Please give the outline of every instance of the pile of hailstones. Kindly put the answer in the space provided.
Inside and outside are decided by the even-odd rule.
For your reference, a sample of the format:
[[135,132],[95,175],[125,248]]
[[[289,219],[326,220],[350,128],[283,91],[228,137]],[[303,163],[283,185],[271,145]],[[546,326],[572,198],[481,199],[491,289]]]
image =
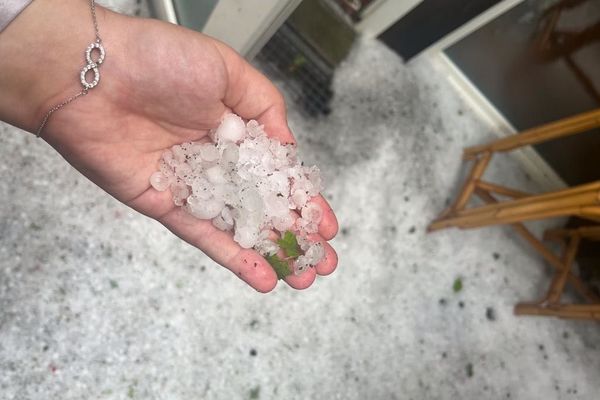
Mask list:
[[[224,231],[233,231],[233,238],[242,248],[253,248],[266,257],[279,253],[280,247],[269,238],[274,230],[282,233],[291,230],[298,232],[296,236],[298,244],[303,253],[293,262],[293,270],[297,275],[324,258],[323,245],[319,242],[312,242],[307,239],[309,234],[317,232],[323,210],[316,204],[308,201],[319,193],[322,185],[319,169],[315,166],[305,168],[299,160],[294,145],[283,145],[277,140],[268,138],[258,121],[250,120],[247,124],[236,114],[228,114],[217,129],[210,133],[211,142],[190,142],[175,146],[164,152],[159,163],[159,170],[151,176],[150,183],[156,190],[164,191],[170,188],[175,205],[184,207],[190,214],[200,219],[211,219],[214,226]],[[299,211],[300,217],[294,220],[293,210]]]

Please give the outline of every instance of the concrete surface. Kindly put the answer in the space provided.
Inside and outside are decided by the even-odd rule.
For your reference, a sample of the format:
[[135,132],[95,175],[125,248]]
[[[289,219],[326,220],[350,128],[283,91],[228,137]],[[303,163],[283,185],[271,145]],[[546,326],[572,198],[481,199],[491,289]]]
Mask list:
[[[597,324],[554,319],[513,317],[512,306],[519,300],[534,300],[544,292],[548,281],[545,265],[507,229],[498,228],[425,234],[425,226],[444,206],[458,179],[460,148],[492,138],[491,132],[453,91],[445,79],[425,58],[405,67],[394,54],[376,41],[361,41],[336,75],[331,115],[319,120],[306,120],[292,107],[289,118],[306,161],[320,164],[327,184],[326,194],[340,218],[341,233],[333,243],[341,256],[338,271],[301,293],[282,285],[269,295],[259,295],[196,250],[172,236],[160,225],[127,209],[80,176],[45,143],[4,124],[0,126],[0,396],[4,399],[471,399],[594,399],[600,388],[600,335]],[[495,161],[489,178],[533,191],[536,187],[509,157]],[[462,279],[463,289],[454,293],[455,279]]]

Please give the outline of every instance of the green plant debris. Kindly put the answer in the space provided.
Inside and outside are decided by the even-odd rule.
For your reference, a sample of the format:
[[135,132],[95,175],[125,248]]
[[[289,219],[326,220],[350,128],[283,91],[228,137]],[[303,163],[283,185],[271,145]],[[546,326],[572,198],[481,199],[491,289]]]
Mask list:
[[463,286],[462,279],[460,278],[456,278],[453,285],[453,291],[456,293],[460,292],[462,290]]
[[250,399],[255,400],[255,399],[259,399],[260,393],[260,386],[256,386],[256,387],[251,389],[249,395],[250,395]]
[[296,236],[292,231],[286,231],[283,235],[281,239],[277,240],[277,243],[285,255],[285,259],[281,259],[277,254],[268,256],[265,257],[277,274],[278,279],[282,279],[291,274],[292,273],[288,261],[298,258],[301,254],[301,250],[298,244]]
[[112,279],[110,279],[109,282],[111,289],[115,289],[119,287],[118,282]]
[[286,257],[292,258],[296,258],[300,256],[300,249],[295,234],[289,231],[286,231],[282,238],[277,241],[277,243],[285,253]]
[[129,386],[128,389],[127,395],[129,398],[133,398],[135,393],[135,391],[133,387],[134,386]]
[[290,269],[287,261],[280,259],[276,254],[274,255],[266,256],[266,259],[276,272],[278,279],[282,279],[291,274],[291,270]]
[[290,66],[289,65],[289,70],[292,74],[294,72],[303,66],[307,63],[307,61],[303,54],[297,54],[294,58]]

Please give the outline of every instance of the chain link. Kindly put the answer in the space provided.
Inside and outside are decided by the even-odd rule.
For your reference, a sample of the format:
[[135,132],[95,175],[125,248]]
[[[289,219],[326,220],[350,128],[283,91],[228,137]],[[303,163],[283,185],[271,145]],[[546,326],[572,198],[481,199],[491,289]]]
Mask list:
[[90,0],[91,6],[91,11],[93,20],[95,35],[97,44],[102,42],[102,40],[99,34],[99,30],[97,21],[95,4],[95,0]]
[[[87,95],[89,90],[85,88],[78,93],[68,98],[62,102],[52,107],[45,115],[39,127],[36,132],[36,136],[39,138],[48,120],[52,114],[82,96]],[[102,43],[102,40],[99,34],[99,31],[96,14],[95,0],[90,0],[90,4],[95,34],[96,39],[96,43]]]

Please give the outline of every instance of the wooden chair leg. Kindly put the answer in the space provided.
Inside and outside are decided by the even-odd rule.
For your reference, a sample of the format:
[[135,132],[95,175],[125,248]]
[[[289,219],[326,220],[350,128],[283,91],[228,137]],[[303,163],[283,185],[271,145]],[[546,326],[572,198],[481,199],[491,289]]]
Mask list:
[[537,195],[505,202],[490,204],[479,207],[454,212],[454,214],[434,221],[429,227],[430,231],[450,227],[473,228],[499,224],[507,224],[524,221],[562,216],[581,216],[582,209],[593,210],[600,209],[600,181],[594,183],[547,194]]
[[489,182],[480,180],[476,182],[476,187],[482,189],[488,192],[494,193],[499,195],[517,199],[522,198],[530,197],[531,194],[521,191],[499,185]]
[[599,231],[600,233],[600,227],[591,227],[590,231],[582,230],[555,230],[547,232],[544,236],[555,239],[568,237],[569,241],[564,253],[562,270],[555,275],[545,299],[540,302],[532,303],[520,303],[515,306],[514,311],[515,315],[524,315],[553,316],[562,318],[583,319],[600,320],[600,301],[593,298],[596,295],[590,290],[593,295],[592,298],[584,297],[594,304],[560,304],[560,298],[564,290],[565,285],[571,273],[571,269],[582,237],[580,232],[589,232],[590,238],[595,239]]
[[587,239],[593,241],[600,241],[600,226],[585,226],[574,229],[556,228],[547,230],[544,234],[544,240],[561,240],[568,239],[574,236],[578,236],[583,239]]
[[536,144],[586,131],[600,126],[600,109],[580,114],[524,131],[516,135],[514,135],[483,145],[470,147],[464,150],[464,159],[473,159],[479,154],[486,152],[503,152],[510,151],[519,147]]
[[[526,241],[551,265],[558,271],[563,271],[564,262],[554,254],[539,240],[521,223],[514,223],[510,226]],[[572,274],[571,270],[568,270],[566,279],[579,294],[590,303],[600,303],[600,296],[596,295],[580,278]],[[475,193],[479,197],[485,202],[489,204],[498,203],[498,200],[488,192],[478,188]]]
[[[561,260],[545,247],[543,243],[538,240],[523,224],[513,224],[512,227],[522,237],[552,266],[561,272],[563,264]],[[600,303],[600,297],[586,284],[578,277],[574,275],[570,270],[567,276],[568,281],[576,291],[578,293],[587,301],[591,303]]]
[[456,211],[463,210],[471,197],[476,186],[476,182],[481,178],[490,162],[492,157],[491,153],[485,153],[483,156],[479,157],[472,167],[466,180],[457,198],[453,204],[440,214],[440,219],[441,219],[454,214]]
[[564,255],[563,266],[563,270],[556,274],[551,284],[547,295],[542,304],[553,305],[558,304],[561,297],[575,258],[579,246],[580,240],[580,236],[574,236],[570,241]]
[[[536,144],[586,131],[600,126],[600,109],[599,109],[521,132],[522,133],[483,145],[466,148],[463,154],[464,160],[476,160],[455,202],[437,219],[429,225],[428,232],[450,227],[473,228],[507,223],[558,271],[550,286],[548,294],[542,302],[534,303],[520,303],[515,308],[515,315],[550,315],[568,318],[600,319],[600,298],[578,277],[574,275],[571,270],[579,242],[583,235],[575,237],[570,233],[558,239],[563,243],[568,239],[568,244],[563,248],[564,258],[560,259],[541,243],[521,222],[560,216],[576,216],[600,222],[600,181],[551,193],[539,195],[532,195],[481,180],[494,152],[507,152],[519,147]],[[561,295],[567,282],[588,301],[595,304],[586,305],[578,304],[565,305],[559,303]],[[469,209],[465,208],[474,193],[488,205]],[[499,202],[491,193],[511,198],[512,200]],[[600,228],[586,237],[600,238]]]
[[514,309],[514,315],[521,315],[546,316],[551,316],[563,318],[580,319],[600,320],[600,304],[593,304],[589,305],[583,304],[572,304],[558,305],[547,307],[541,307],[537,304],[519,303]]

